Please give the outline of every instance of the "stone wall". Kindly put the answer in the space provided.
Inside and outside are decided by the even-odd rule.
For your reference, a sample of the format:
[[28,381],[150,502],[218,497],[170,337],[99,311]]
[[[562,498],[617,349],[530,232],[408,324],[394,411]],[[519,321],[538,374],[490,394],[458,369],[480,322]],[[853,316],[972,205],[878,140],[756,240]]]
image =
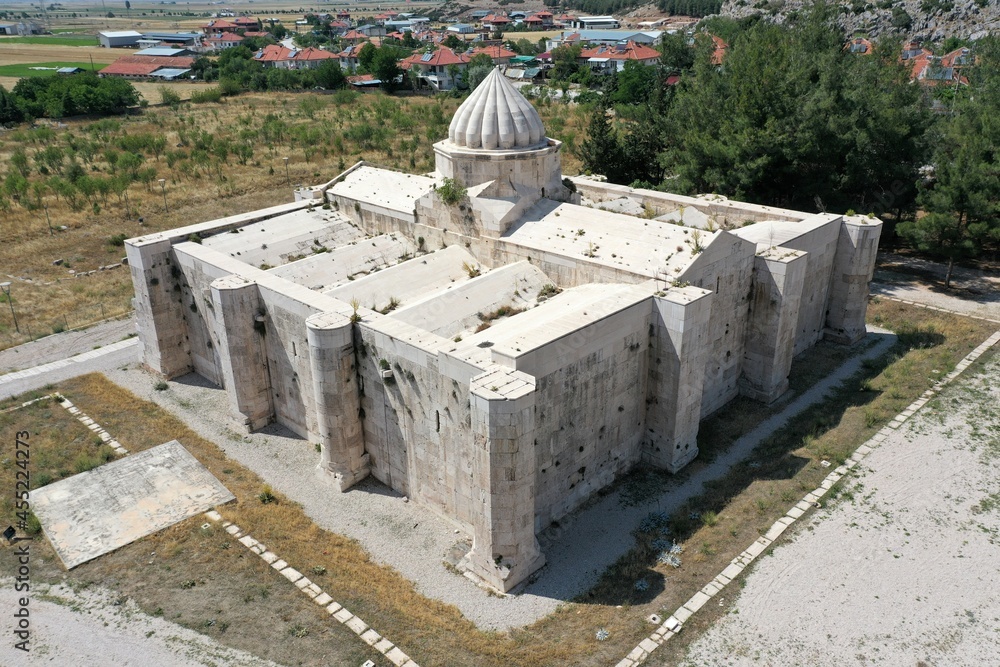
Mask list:
[[534,452],[536,475],[535,528],[540,531],[585,502],[593,492],[608,485],[638,462],[644,430],[647,368],[647,347],[650,311],[648,297],[599,321],[592,322],[515,360],[517,370],[535,378],[537,399]]
[[703,388],[702,417],[708,416],[737,396],[739,391],[738,382],[740,376],[746,338],[747,319],[756,245],[727,232],[721,232],[678,277],[681,281],[714,292],[709,327],[710,342]]
[[[470,423],[469,382],[447,376],[452,366],[439,364],[437,349],[449,341],[388,317],[372,314],[357,325],[357,365],[363,392],[361,399],[362,421],[372,475],[390,487],[421,502],[469,532],[473,529],[479,487],[473,473]],[[470,373],[481,374],[483,369],[470,369]]]

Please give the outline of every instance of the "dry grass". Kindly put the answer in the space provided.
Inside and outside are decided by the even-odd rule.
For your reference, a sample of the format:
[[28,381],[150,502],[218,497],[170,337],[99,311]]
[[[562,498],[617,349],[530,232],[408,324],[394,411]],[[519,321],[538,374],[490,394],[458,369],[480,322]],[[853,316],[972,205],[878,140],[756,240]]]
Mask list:
[[[49,144],[67,147],[71,136],[107,139],[86,169],[92,176],[110,176],[111,170],[102,153],[124,135],[164,135],[167,151],[184,152],[188,158],[170,166],[165,156],[146,155],[143,167],[154,167],[157,178],[165,178],[169,211],[165,211],[160,188],[133,184],[129,190],[129,220],[124,202],[112,195],[95,209],[83,199],[77,211],[49,190],[43,195],[53,226],[66,225],[68,229],[50,236],[44,210],[12,203],[9,211],[0,216],[0,263],[3,275],[14,276],[14,297],[23,335],[15,335],[9,313],[0,309],[0,349],[63,328],[81,325],[127,311],[132,292],[129,274],[124,267],[76,279],[69,271],[83,272],[120,261],[125,252],[107,241],[116,234],[134,236],[251,210],[292,199],[292,185],[321,183],[360,159],[399,170],[422,173],[434,170],[432,143],[443,137],[460,99],[419,97],[393,98],[378,94],[340,97],[310,93],[250,94],[216,104],[184,105],[179,109],[157,108],[118,120],[121,129],[104,135],[89,132],[96,120],[67,120],[67,128],[52,128],[53,139],[33,140],[33,133],[21,131],[0,135],[0,162],[7,164],[15,149],[24,148],[30,158]],[[240,133],[251,133],[255,153],[244,166],[231,154],[223,162],[210,154],[196,165],[192,137],[199,131],[238,143]],[[574,146],[581,139],[586,118],[565,105],[541,105],[540,111],[551,134]],[[285,125],[281,136],[262,135],[262,126],[269,121]],[[579,164],[568,149],[562,157],[566,173],[573,173]],[[285,183],[282,157],[289,156],[290,185]],[[31,180],[44,180],[33,163]],[[186,148],[178,149],[182,132],[189,140]],[[141,214],[145,219],[142,228],[135,219]]]
[[[0,407],[0,433],[11,434],[0,442],[0,470],[5,478],[13,478],[16,464],[14,433],[21,430],[29,431],[30,457],[30,481],[33,489],[95,467],[115,457],[114,452],[98,437],[52,399],[45,399],[24,408],[4,413]],[[5,526],[13,523],[13,493],[3,494],[0,506]],[[31,400],[29,396],[20,401]]]
[[[299,506],[278,495],[276,503],[261,504],[257,497],[264,485],[258,476],[226,457],[216,445],[197,436],[180,421],[153,404],[138,399],[97,374],[62,383],[58,388],[132,451],[177,439],[235,494],[237,501],[219,509],[226,518],[235,522],[318,583],[335,598],[427,666],[604,665],[615,661],[650,629],[634,610],[601,604],[566,604],[550,617],[511,635],[480,632],[453,607],[423,597],[393,569],[373,563],[356,542],[316,527]],[[279,576],[220,531],[202,531],[197,517],[73,570],[68,579],[82,585],[96,581],[136,600],[145,610],[192,627],[232,646],[288,664],[360,664],[362,643],[313,610],[315,606]],[[305,639],[288,639],[289,628],[297,624],[309,628]],[[600,644],[593,636],[601,626],[612,632],[612,639]],[[48,567],[34,576],[56,579],[62,574]],[[351,657],[343,660],[330,659],[331,650]],[[328,641],[312,644],[308,639],[322,634]],[[316,566],[327,568],[324,575],[311,574]],[[266,588],[269,594],[265,603],[258,593]],[[183,582],[196,581],[195,587],[183,588]],[[204,626],[205,619],[216,619],[216,625]],[[22,414],[15,427],[29,420]],[[31,414],[31,422],[45,417]],[[47,542],[40,547],[51,554]],[[229,628],[221,633],[219,623]]]
[[91,58],[95,64],[107,64],[113,62],[123,55],[128,53],[120,50],[97,47],[90,47],[50,44],[27,44],[0,41],[0,65],[52,62],[88,62]]

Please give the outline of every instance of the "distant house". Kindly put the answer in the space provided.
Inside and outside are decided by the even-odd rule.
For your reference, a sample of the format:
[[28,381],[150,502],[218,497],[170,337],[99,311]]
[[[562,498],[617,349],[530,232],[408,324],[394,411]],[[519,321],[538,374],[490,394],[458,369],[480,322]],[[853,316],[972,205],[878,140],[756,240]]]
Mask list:
[[968,85],[969,81],[961,72],[966,67],[974,64],[974,56],[969,48],[960,48],[940,57],[936,57],[928,49],[922,49],[920,53],[911,58],[907,59],[911,66],[911,80],[926,86],[949,85]]
[[457,24],[451,25],[446,28],[447,33],[458,34],[472,34],[476,32],[475,27],[469,24],[462,24],[461,23]]
[[572,23],[573,27],[581,29],[616,29],[620,27],[619,21],[612,16],[590,16],[575,18]]
[[239,29],[239,26],[233,21],[222,19],[215,19],[200,27],[202,31],[205,35],[210,35],[228,31],[235,31]]
[[662,37],[663,31],[651,31],[612,30],[587,30],[563,31],[560,36],[546,40],[546,50],[551,50],[563,45],[586,44],[599,44],[612,45],[632,41],[638,44],[652,45],[657,43]]
[[72,67],[62,67],[57,69],[56,72],[59,75],[72,75],[84,72],[85,71],[83,68],[70,66]]
[[471,52],[470,57],[480,54],[486,54],[492,59],[494,64],[499,65],[507,65],[518,54],[500,45],[491,46],[476,48]]
[[244,16],[236,17],[233,21],[241,31],[251,30],[252,31],[259,30],[260,26],[260,21],[256,17]]
[[499,15],[494,14],[484,17],[481,21],[482,27],[491,31],[502,30],[506,29],[510,25],[512,21],[504,15]]
[[446,47],[438,47],[435,51],[427,53],[418,52],[402,60],[400,64],[403,69],[416,72],[419,80],[434,90],[443,91],[451,90],[457,86],[459,73],[467,67],[469,56],[462,54],[456,54],[453,50]]
[[356,31],[364,35],[369,38],[372,37],[383,37],[387,34],[384,25],[376,24],[369,24],[356,27]]
[[538,30],[542,29],[543,25],[543,22],[541,18],[535,15],[533,15],[525,18],[520,22],[531,28]]
[[634,61],[647,65],[657,64],[660,54],[657,50],[628,40],[625,44],[611,45],[613,46],[602,45],[582,50],[580,54],[580,61],[588,65],[595,71],[604,73],[615,72],[623,70],[626,62]]
[[341,40],[350,43],[358,43],[363,41],[367,41],[368,36],[356,30],[351,30],[341,36]]
[[288,69],[308,69],[317,67],[324,61],[333,59],[339,61],[338,54],[311,47],[303,49],[290,49],[278,43],[264,47],[254,55],[254,60],[261,63],[266,67],[274,67]]
[[360,64],[358,58],[358,56],[365,43],[352,44],[337,54],[339,61],[340,67],[345,71],[351,72],[356,71]]
[[232,32],[223,32],[206,37],[202,40],[206,48],[217,51],[238,46],[243,42],[244,38],[242,35]]
[[140,39],[143,39],[143,33],[135,31],[99,31],[98,38],[101,45],[106,48],[124,48],[136,46]]
[[873,46],[871,42],[864,38],[855,38],[847,43],[845,46],[845,50],[851,53],[862,55],[870,55],[873,51]]

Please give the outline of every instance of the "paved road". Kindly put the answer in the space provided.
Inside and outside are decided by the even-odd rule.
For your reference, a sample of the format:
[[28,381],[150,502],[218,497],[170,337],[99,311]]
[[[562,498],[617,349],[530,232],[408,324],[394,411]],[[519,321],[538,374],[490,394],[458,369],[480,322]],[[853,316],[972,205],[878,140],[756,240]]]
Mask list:
[[104,322],[80,331],[70,331],[51,335],[11,348],[0,350],[0,377],[9,372],[26,369],[59,360],[119,341],[136,332],[134,318],[130,316],[123,319]]
[[23,370],[0,376],[0,401],[20,394],[87,373],[103,371],[133,363],[139,360],[139,344],[137,338],[130,338],[85,353],[39,365]]

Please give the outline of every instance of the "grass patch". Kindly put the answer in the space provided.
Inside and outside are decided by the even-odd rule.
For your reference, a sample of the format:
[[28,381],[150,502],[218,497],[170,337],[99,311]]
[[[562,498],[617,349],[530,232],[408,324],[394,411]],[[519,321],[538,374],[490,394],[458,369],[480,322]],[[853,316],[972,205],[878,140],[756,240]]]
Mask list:
[[[56,74],[55,68],[68,67],[79,67],[89,71],[91,70],[91,63],[87,62],[44,62],[42,63],[30,63],[20,64],[0,65],[0,76],[13,77],[52,76]],[[105,65],[94,64],[94,70],[99,72]]]
[[[30,448],[29,471],[31,488],[36,489],[79,472],[91,469],[114,457],[113,451],[102,443],[98,437],[53,399],[45,399],[27,407],[0,414],[0,434],[4,435],[0,447],[0,469],[4,478],[9,480],[12,489],[16,468],[15,441],[14,434],[19,431],[28,431]],[[13,516],[13,493],[5,494],[0,503],[0,509],[10,524]],[[19,397],[18,404],[32,399],[31,395]]]
[[71,46],[101,46],[96,36],[88,35],[75,35],[61,34],[55,35],[19,36],[0,40],[0,45],[11,43],[16,44],[33,44],[48,45]]

